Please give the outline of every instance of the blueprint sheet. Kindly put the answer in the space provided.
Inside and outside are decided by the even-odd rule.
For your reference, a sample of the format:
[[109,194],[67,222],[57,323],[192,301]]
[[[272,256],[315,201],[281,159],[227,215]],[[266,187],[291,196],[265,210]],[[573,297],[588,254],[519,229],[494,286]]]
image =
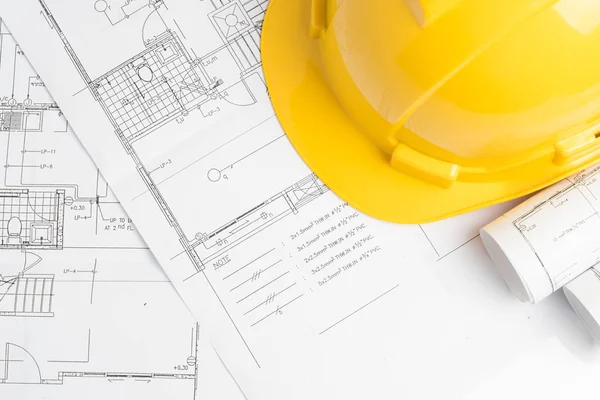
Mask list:
[[[504,205],[430,225],[399,226],[379,222],[358,213],[337,198],[303,163],[293,150],[273,114],[261,70],[259,38],[267,0],[0,0],[0,12],[135,224],[249,400],[392,398],[488,399],[514,397],[508,381],[519,384],[520,394],[537,398],[597,398],[600,361],[590,339],[562,297],[555,296],[535,307],[517,302],[496,273],[478,237],[478,230],[512,206]],[[564,382],[565,391],[558,390],[547,382]]]
[[242,395],[155,260],[67,123],[65,118],[5,26],[0,22],[0,235],[0,399],[15,400],[135,399],[162,400],[243,399]]
[[508,281],[514,280],[514,289],[520,297],[527,301],[538,302],[567,284],[600,262],[600,238],[597,233],[600,232],[600,180],[600,165],[594,165],[545,189],[513,209],[486,227],[482,231],[482,239],[488,247],[488,252]]

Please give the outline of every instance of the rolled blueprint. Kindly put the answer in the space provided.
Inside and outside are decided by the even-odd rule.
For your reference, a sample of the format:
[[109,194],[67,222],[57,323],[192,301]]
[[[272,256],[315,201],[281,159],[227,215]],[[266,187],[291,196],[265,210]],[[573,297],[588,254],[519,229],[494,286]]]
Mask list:
[[489,255],[513,293],[521,300],[536,303],[567,284],[600,261],[600,179],[600,163],[543,190],[482,229],[481,237]]
[[565,286],[563,290],[570,304],[594,339],[600,343],[600,269],[592,268],[581,275]]

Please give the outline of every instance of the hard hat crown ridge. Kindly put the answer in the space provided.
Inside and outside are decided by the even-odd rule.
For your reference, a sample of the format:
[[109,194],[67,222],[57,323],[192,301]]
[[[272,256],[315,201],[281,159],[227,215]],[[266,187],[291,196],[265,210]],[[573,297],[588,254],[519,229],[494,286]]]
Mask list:
[[406,223],[431,221],[527,194],[550,184],[600,160],[600,67],[600,6],[586,0],[429,0],[285,0],[272,0],[263,26],[263,64],[276,114],[297,152],[332,190],[359,210],[383,220]]

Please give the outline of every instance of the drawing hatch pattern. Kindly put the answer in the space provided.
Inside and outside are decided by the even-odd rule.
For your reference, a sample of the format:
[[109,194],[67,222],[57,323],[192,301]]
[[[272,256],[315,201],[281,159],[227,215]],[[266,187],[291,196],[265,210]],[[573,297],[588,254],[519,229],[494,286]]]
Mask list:
[[90,84],[96,87],[101,103],[113,122],[120,129],[126,140],[133,140],[159,125],[188,112],[202,102],[208,99],[207,90],[203,85],[198,70],[183,47],[177,36],[173,32],[167,31],[148,46],[146,50],[95,80]]
[[57,190],[53,192],[38,192],[26,190],[6,190],[0,189],[0,248],[55,249],[61,249],[63,242],[64,199],[65,195],[64,190]]

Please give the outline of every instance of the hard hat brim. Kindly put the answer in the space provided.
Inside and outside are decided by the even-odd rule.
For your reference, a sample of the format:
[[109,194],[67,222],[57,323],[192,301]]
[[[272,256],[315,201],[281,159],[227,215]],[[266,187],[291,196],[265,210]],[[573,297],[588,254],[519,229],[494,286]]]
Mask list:
[[323,71],[319,49],[319,40],[309,36],[311,0],[271,0],[263,25],[261,49],[263,61],[263,67],[271,99],[278,118],[291,143],[305,162],[334,193],[356,209],[375,218],[396,223],[422,223],[431,222],[526,195],[573,174],[572,170],[557,168],[543,173],[542,177],[527,173],[510,179],[490,182],[471,182],[457,181],[448,189],[423,181],[393,169],[390,165],[389,155],[379,150],[356,126],[346,113],[331,90]]

